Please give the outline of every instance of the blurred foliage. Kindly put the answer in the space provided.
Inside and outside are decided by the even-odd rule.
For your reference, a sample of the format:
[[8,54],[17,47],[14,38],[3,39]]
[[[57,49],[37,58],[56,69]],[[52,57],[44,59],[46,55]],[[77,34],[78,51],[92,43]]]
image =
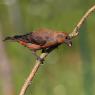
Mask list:
[[[84,27],[80,32],[80,36],[73,40],[73,46],[69,49],[66,45],[62,45],[52,52],[46,59],[45,63],[39,70],[39,71],[33,81],[32,84],[27,91],[26,95],[32,95],[30,94],[37,95],[94,95],[95,93],[95,76],[94,78],[95,72],[95,60],[94,56],[95,46],[94,38],[95,32],[94,26],[95,22],[95,14],[91,16],[90,16],[86,23],[86,28],[84,25]],[[42,27],[44,27],[56,30],[60,30],[68,32],[72,31],[74,27],[83,15],[95,2],[95,0],[43,0],[0,0],[0,23],[3,30],[2,32],[4,37],[9,35],[13,35],[26,33]],[[15,91],[14,95],[18,94],[21,87],[32,68],[35,62],[35,58],[27,48],[23,47],[16,43],[11,43],[7,42],[9,43],[5,43],[6,48],[6,52],[11,63],[10,63],[12,67],[12,73],[13,83],[15,90]],[[37,53],[40,54],[40,52]]]

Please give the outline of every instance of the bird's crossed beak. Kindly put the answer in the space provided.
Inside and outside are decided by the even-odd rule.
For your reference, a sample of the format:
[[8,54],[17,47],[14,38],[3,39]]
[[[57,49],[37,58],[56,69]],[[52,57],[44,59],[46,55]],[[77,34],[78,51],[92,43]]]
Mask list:
[[68,45],[70,48],[72,46],[72,42],[71,41]]
[[72,46],[72,43],[73,42],[69,41],[65,43],[70,47]]
[[65,39],[64,43],[68,45],[70,48],[72,46],[72,42],[70,38],[66,39]]

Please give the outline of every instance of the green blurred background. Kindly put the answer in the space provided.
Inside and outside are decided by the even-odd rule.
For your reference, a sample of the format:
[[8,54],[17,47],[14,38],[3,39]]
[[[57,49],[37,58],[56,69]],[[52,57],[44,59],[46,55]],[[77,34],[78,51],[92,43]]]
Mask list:
[[[95,4],[95,0],[0,0],[0,95],[18,95],[20,89],[35,63],[35,58],[32,54],[31,51],[24,47],[19,45],[18,43],[3,42],[4,37],[19,34],[24,34],[30,32],[31,32],[36,29],[43,27],[48,28],[55,30],[61,30],[70,33],[74,28],[77,23],[84,14],[91,6]],[[95,38],[94,40],[95,34],[95,13],[93,13],[88,19],[83,26],[80,31],[80,34],[77,38],[73,39],[73,44],[71,48],[69,48],[65,45],[60,46],[50,54],[48,56],[45,61],[45,64],[42,65],[36,75],[32,83],[28,89],[26,93],[26,95],[95,95],[95,42]],[[40,52],[37,53],[40,54]]]

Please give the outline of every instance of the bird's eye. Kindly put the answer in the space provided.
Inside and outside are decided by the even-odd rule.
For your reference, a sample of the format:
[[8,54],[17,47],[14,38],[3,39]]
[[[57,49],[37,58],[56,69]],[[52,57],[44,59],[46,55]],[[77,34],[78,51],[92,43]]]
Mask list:
[[68,39],[68,37],[67,35],[65,39]]

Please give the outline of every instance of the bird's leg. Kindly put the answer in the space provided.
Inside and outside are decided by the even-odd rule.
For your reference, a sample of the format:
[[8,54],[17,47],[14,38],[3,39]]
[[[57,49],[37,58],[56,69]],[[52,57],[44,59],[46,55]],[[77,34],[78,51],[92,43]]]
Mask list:
[[44,59],[39,57],[36,53],[36,51],[32,50],[32,53],[35,57],[36,55],[37,60],[41,61],[43,65],[43,63]]
[[51,47],[46,50],[49,54],[51,52],[58,47],[58,45]]
[[46,49],[42,49],[42,53],[45,53],[46,51]]
[[58,47],[58,45],[57,45],[44,49],[42,49],[42,53],[48,52],[49,53],[53,51],[54,49]]
[[[42,53],[49,53],[53,51],[54,49],[58,47],[58,45],[57,45],[44,49],[42,49]],[[43,58],[42,61],[44,61]],[[42,63],[43,65],[43,62]]]

